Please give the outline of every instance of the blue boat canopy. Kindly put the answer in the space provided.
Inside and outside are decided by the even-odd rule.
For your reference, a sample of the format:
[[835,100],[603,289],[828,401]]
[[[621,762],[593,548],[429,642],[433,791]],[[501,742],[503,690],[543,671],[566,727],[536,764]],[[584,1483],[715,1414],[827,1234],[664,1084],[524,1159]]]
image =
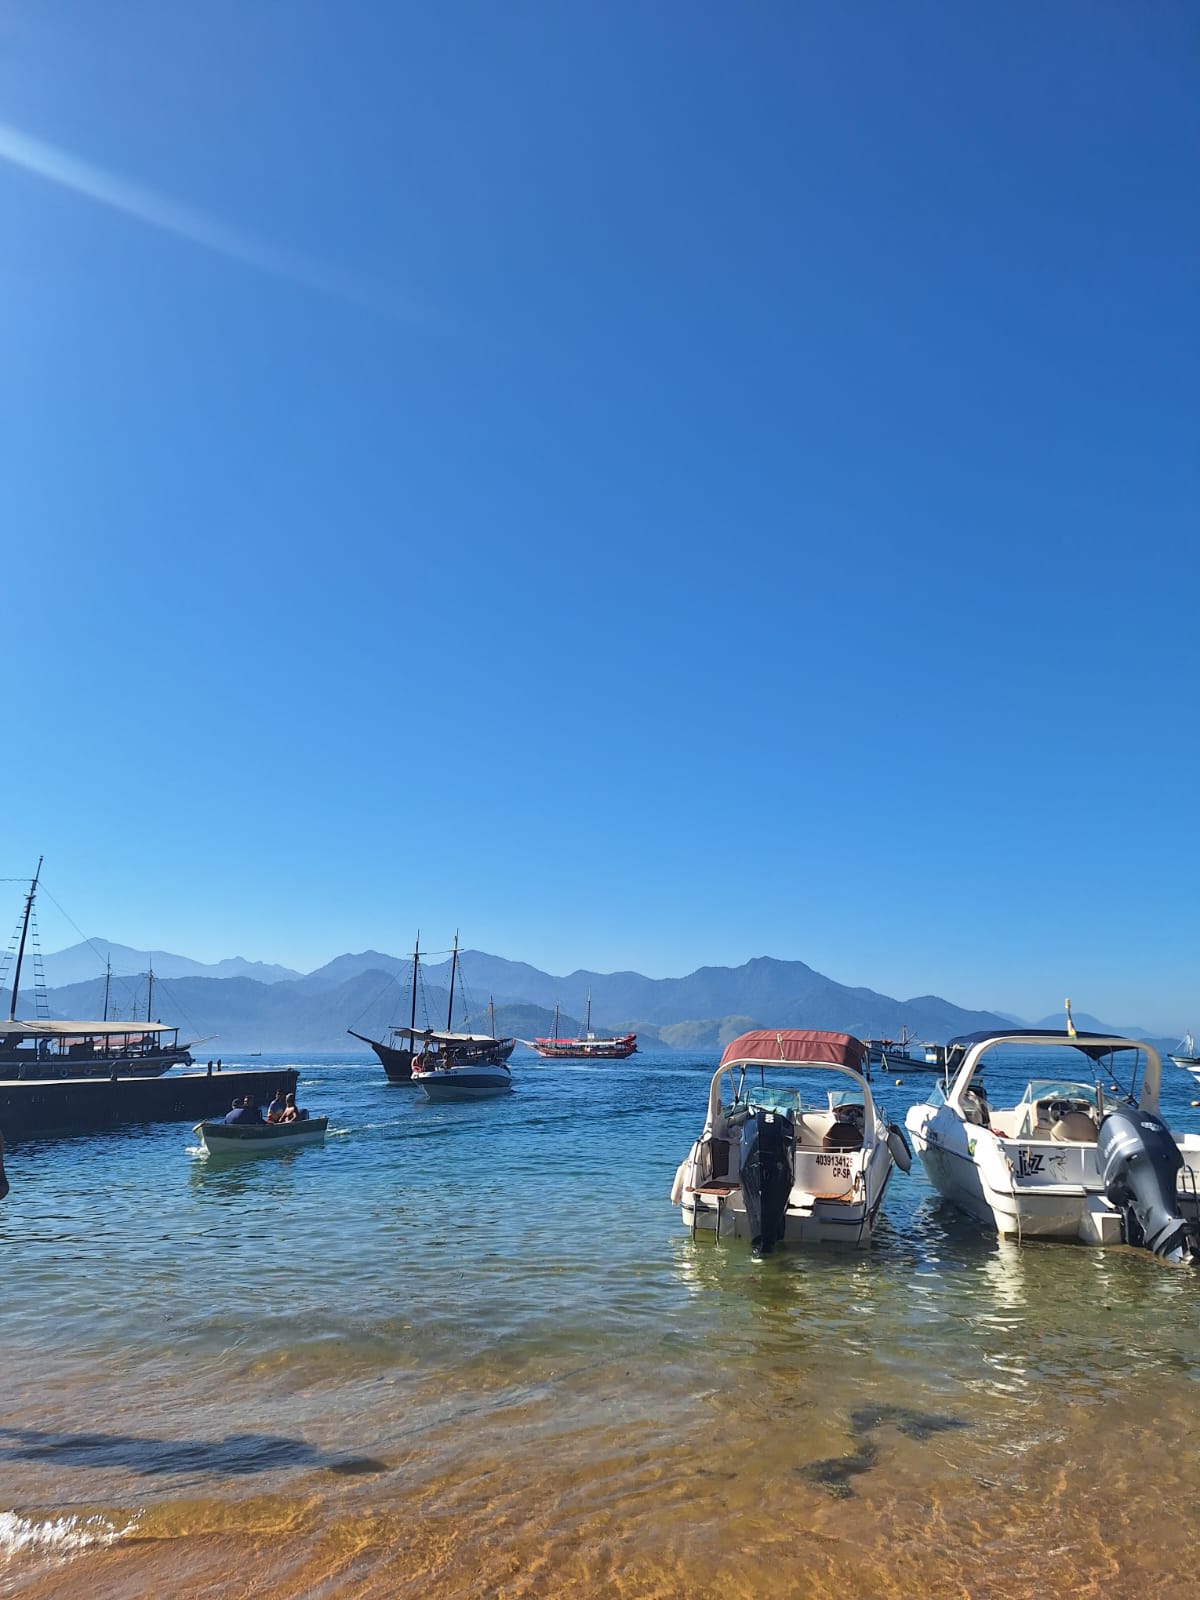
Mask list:
[[945,1046],[947,1057],[952,1050],[966,1050],[975,1045],[994,1040],[1027,1040],[1069,1044],[1094,1060],[1124,1050],[1142,1050],[1144,1046],[1133,1040],[1124,1039],[1118,1036],[1090,1033],[1078,1029],[1073,1035],[1066,1030],[1003,1028],[982,1030],[952,1038]]

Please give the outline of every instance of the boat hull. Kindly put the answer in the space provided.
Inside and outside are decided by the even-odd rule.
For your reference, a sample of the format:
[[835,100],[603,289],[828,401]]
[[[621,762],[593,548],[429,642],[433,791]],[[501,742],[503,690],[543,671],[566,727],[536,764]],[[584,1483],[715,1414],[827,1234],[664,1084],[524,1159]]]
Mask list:
[[[793,1184],[784,1214],[781,1245],[841,1244],[863,1249],[870,1245],[887,1187],[896,1164],[887,1137],[881,1137],[868,1148],[846,1154],[805,1148],[796,1150],[793,1160]],[[738,1181],[699,1181],[706,1165],[704,1142],[698,1140],[676,1174],[672,1197],[680,1207],[682,1224],[693,1235],[709,1232],[720,1238],[752,1239],[753,1231],[743,1192]]]
[[[376,1041],[348,1030],[353,1037],[360,1039],[373,1050],[384,1069],[389,1082],[400,1084],[414,1083],[413,1064],[421,1052]],[[475,1066],[501,1065],[507,1061],[515,1048],[516,1039],[495,1039],[484,1044],[456,1045],[441,1048],[438,1053],[452,1055],[455,1064]]]
[[413,1080],[422,1090],[430,1101],[445,1102],[492,1098],[511,1092],[513,1085],[511,1074],[504,1065],[480,1065],[476,1066],[452,1066],[414,1073]]
[[619,1039],[596,1041],[556,1041],[538,1040],[532,1042],[532,1047],[540,1057],[555,1059],[594,1059],[598,1060],[625,1059],[637,1051],[636,1036],[628,1036]]
[[[889,1162],[869,1199],[839,1202],[793,1193],[784,1216],[782,1246],[841,1245],[862,1248],[870,1246],[891,1171]],[[685,1191],[680,1204],[682,1224],[693,1235],[710,1232],[714,1237],[747,1240],[752,1238],[745,1203],[739,1188],[725,1197],[702,1191]]]
[[930,1060],[927,1055],[915,1056],[903,1049],[887,1050],[870,1047],[869,1064],[885,1072],[916,1071],[925,1072],[942,1070],[936,1059]]
[[[1113,1245],[1125,1241],[1124,1219],[1120,1210],[1108,1199],[1097,1164],[1095,1143],[1057,1144],[1049,1140],[1002,1138],[989,1129],[965,1125],[944,1106],[931,1116],[927,1106],[912,1107],[906,1123],[915,1150],[933,1187],[947,1200],[978,1221],[995,1228],[1001,1237],[1074,1241],[1092,1245]],[[1194,1221],[1200,1213],[1200,1136],[1178,1134],[1175,1139],[1183,1159],[1176,1199],[1181,1216]]]
[[126,1077],[159,1077],[176,1065],[191,1066],[194,1059],[186,1049],[144,1055],[79,1058],[41,1058],[13,1053],[0,1058],[0,1081],[38,1082],[65,1079]]
[[361,1035],[352,1034],[368,1044],[379,1060],[385,1071],[388,1081],[394,1083],[410,1083],[412,1079],[412,1065],[414,1054],[412,1050],[392,1046],[367,1038]]
[[209,1154],[247,1156],[258,1155],[275,1150],[323,1143],[329,1119],[323,1116],[287,1123],[268,1124],[209,1122],[196,1123],[195,1130]]

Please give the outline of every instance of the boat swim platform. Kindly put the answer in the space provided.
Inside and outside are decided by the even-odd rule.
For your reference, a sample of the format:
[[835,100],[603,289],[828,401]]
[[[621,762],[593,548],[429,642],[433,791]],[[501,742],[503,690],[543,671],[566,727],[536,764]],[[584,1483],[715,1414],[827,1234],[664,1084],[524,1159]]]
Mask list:
[[285,1092],[296,1092],[298,1073],[295,1067],[251,1070],[225,1070],[219,1073],[170,1071],[158,1077],[77,1078],[0,1082],[0,1133],[8,1143],[19,1138],[98,1131],[136,1123],[213,1120],[225,1117],[234,1099],[253,1095],[264,1109],[281,1086]]

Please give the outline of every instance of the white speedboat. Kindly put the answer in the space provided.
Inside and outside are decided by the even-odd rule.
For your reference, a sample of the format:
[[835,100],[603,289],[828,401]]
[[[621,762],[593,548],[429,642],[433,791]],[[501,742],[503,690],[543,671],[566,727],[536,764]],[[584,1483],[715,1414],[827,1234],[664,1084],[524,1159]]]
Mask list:
[[193,1129],[209,1154],[255,1155],[284,1148],[323,1143],[327,1129],[328,1117],[303,1117],[292,1122],[252,1123],[200,1122]]
[[490,1098],[510,1092],[513,1087],[511,1071],[505,1062],[489,1061],[464,1062],[454,1057],[430,1057],[426,1058],[427,1064],[420,1064],[420,1056],[413,1061],[412,1082],[420,1087],[430,1101],[452,1101]]
[[[1200,1192],[1200,1135],[1174,1135],[1157,1114],[1162,1060],[1151,1045],[1119,1037],[1073,1031],[1013,1030],[963,1035],[947,1044],[947,1088],[939,1086],[906,1114],[906,1127],[934,1187],[951,1202],[1007,1237],[1072,1239],[1095,1245],[1135,1243],[1177,1262],[1194,1259]],[[1015,1052],[1041,1066],[1046,1076],[1030,1079],[1016,1105],[991,1107],[982,1081],[985,1059],[996,1065]],[[1104,1091],[1123,1069],[1129,1089],[1123,1100]],[[1103,1081],[1094,1070],[1102,1060],[1108,1064]]]
[[710,1086],[705,1128],[677,1170],[671,1195],[688,1230],[749,1239],[756,1254],[767,1254],[775,1244],[829,1242],[868,1245],[893,1167],[907,1171],[912,1157],[902,1134],[876,1107],[866,1078],[868,1046],[850,1035],[819,1031],[769,1030],[746,1033],[727,1046]]

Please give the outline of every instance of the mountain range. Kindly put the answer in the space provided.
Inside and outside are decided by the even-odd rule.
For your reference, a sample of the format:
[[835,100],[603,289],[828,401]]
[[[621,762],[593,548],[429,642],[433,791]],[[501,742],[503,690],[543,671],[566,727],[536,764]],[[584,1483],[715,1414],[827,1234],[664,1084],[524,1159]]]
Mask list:
[[[637,1030],[642,1046],[711,1051],[751,1026],[835,1028],[864,1037],[898,1037],[901,1031],[935,1040],[1019,1020],[999,1013],[964,1009],[934,994],[899,1000],[865,987],[845,987],[801,962],[758,957],[738,967],[704,967],[682,978],[651,979],[635,972],[549,974],[529,965],[479,951],[462,951],[456,987],[455,1025],[488,1028],[488,1000],[494,997],[496,1032],[528,1039],[550,1032],[555,1004],[564,1000],[559,1032],[567,1035],[581,1031],[586,998],[591,994],[593,1027],[600,1032]],[[235,957],[210,965],[165,952],[138,951],[96,939],[44,957],[50,1015],[63,1019],[101,1016],[105,989],[103,961],[111,960],[110,1014],[145,1020],[149,1004],[155,1019],[181,1026],[181,1037],[209,1040],[215,1053],[288,1050],[323,1051],[361,1048],[347,1039],[347,1029],[379,1039],[393,1023],[407,1022],[411,1006],[411,959],[374,951],[343,954],[309,974]],[[450,962],[421,965],[417,1001],[418,1024],[439,1027],[446,1024]],[[26,1017],[35,1014],[27,965],[19,1010]],[[1062,1027],[1060,1016],[1043,1019],[1042,1026]],[[1079,1014],[1076,1024],[1089,1028],[1095,1020]],[[150,994],[147,974],[152,967],[155,986]]]

